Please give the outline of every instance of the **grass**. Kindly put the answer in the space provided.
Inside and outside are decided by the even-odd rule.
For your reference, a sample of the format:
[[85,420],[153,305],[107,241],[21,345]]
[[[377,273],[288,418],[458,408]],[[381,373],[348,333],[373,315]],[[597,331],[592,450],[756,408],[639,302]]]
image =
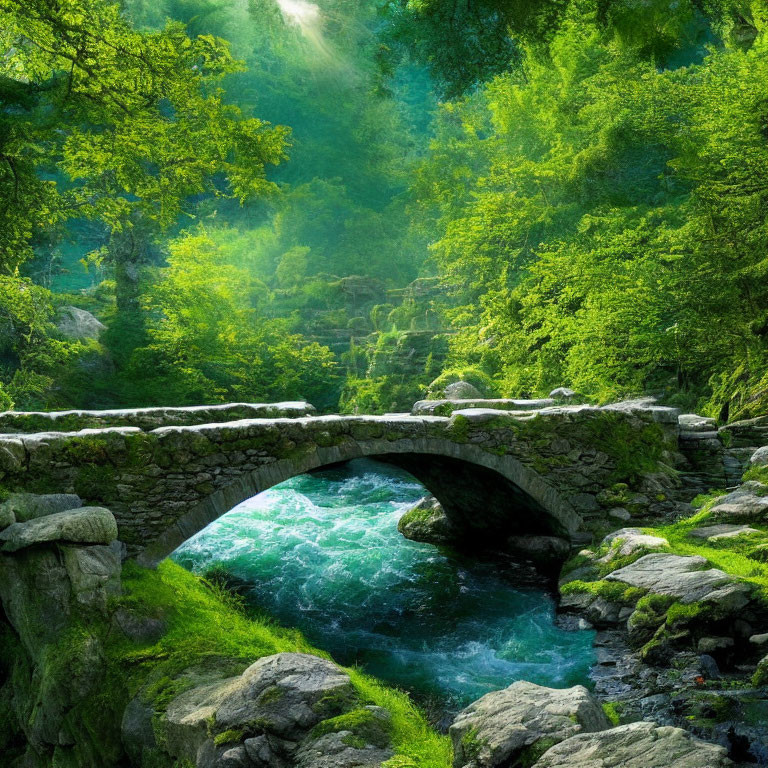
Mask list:
[[[690,534],[693,529],[710,524],[710,509],[714,501],[720,494],[710,494],[700,511],[690,517],[669,525],[656,528],[645,528],[644,532],[663,537],[667,539],[673,552],[682,555],[703,557],[713,566],[725,572],[742,578],[746,581],[755,585],[757,594],[764,603],[768,604],[768,563],[764,563],[750,557],[748,553],[761,544],[768,543],[768,531],[764,531],[762,536],[741,537],[710,542],[705,539],[692,538]],[[758,524],[750,522],[750,526],[762,530]]]
[[[643,533],[666,539],[670,546],[658,548],[653,552],[670,552],[678,555],[703,557],[710,565],[728,573],[742,578],[756,587],[758,597],[768,605],[768,563],[759,560],[762,545],[768,551],[768,529],[755,522],[750,522],[749,526],[761,530],[761,535],[757,535],[725,539],[714,542],[692,537],[691,532],[696,528],[712,524],[710,509],[726,491],[712,491],[695,497],[692,505],[699,508],[695,515],[664,526],[642,528]],[[564,573],[584,565],[593,565],[596,580],[638,559],[650,551],[641,549],[624,558],[615,558],[607,563],[594,562],[609,552],[610,546],[603,545],[597,549],[594,557],[577,556],[564,565]],[[563,590],[589,591],[582,582],[576,582],[576,586],[566,585]],[[597,586],[600,582],[587,582],[594,585],[590,590],[598,594],[604,587]],[[612,546],[620,546],[617,539]]]
[[[205,581],[169,561],[165,561],[155,570],[148,570],[127,562],[123,572],[124,596],[119,600],[123,605],[145,614],[149,611],[167,621],[167,630],[157,642],[140,645],[125,640],[113,641],[107,650],[114,665],[120,671],[129,696],[134,696],[142,688],[158,710],[184,688],[176,678],[185,668],[210,661],[214,663],[224,662],[224,674],[236,674],[261,657],[282,652],[303,652],[329,659],[327,654],[315,648],[296,630],[281,627],[266,617],[247,615],[240,601],[219,585]],[[358,669],[346,669],[363,705],[373,704],[387,709],[391,715],[391,736],[395,756],[386,764],[388,768],[449,768],[452,757],[449,739],[435,732],[406,693],[386,686]]]

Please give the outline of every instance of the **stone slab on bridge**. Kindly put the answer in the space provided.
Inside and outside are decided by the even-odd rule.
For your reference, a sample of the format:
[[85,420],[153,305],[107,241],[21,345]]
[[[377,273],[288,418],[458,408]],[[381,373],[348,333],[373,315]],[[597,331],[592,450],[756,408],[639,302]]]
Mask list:
[[[195,409],[143,409],[131,411],[73,412],[46,415],[45,425],[66,425],[67,430],[39,430],[36,414],[0,414],[0,425],[15,424],[17,432],[0,434],[0,487],[5,491],[76,493],[87,502],[112,509],[128,551],[147,564],[157,562],[206,525],[246,499],[293,476],[355,458],[370,457],[398,465],[417,477],[441,502],[450,518],[465,532],[467,541],[501,544],[510,535],[550,533],[568,536],[601,524],[609,507],[635,503],[641,516],[672,511],[678,429],[677,410],[639,401],[609,406],[559,406],[524,412],[477,408],[454,411],[450,416],[396,415],[374,416],[314,416],[306,404],[208,406]],[[271,413],[282,408],[283,415],[251,418],[242,415]],[[26,424],[34,430],[17,431]]]
[[126,426],[149,430],[164,426],[186,426],[210,423],[218,423],[245,419],[307,416],[315,413],[315,407],[303,401],[287,401],[267,404],[235,403],[182,407],[157,407],[134,409],[45,411],[33,412],[8,411],[0,413],[0,433],[29,433],[55,431],[75,431],[83,429]]

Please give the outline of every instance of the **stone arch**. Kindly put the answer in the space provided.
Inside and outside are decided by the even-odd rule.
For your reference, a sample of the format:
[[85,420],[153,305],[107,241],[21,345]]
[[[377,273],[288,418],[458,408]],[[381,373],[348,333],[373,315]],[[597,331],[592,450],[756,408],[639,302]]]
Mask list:
[[136,558],[142,565],[153,566],[172,553],[177,547],[242,502],[284,481],[307,472],[358,458],[373,458],[397,465],[409,472],[440,500],[449,516],[472,534],[482,530],[495,536],[517,533],[548,533],[569,536],[580,528],[582,521],[569,502],[539,474],[511,456],[490,453],[474,445],[432,437],[387,441],[377,440],[345,442],[339,445],[319,446],[304,455],[272,462],[236,478],[227,486],[216,491],[181,516],[159,536],[146,544]]

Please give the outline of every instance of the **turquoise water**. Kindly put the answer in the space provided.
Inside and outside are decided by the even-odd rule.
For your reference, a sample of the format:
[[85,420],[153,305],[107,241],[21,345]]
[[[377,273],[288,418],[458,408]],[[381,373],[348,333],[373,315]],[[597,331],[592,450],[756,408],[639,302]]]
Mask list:
[[523,679],[558,688],[585,682],[593,660],[592,631],[565,631],[555,626],[553,597],[527,571],[453,557],[430,545],[407,541],[397,531],[397,520],[410,505],[426,493],[422,486],[401,470],[364,459],[320,473],[297,477],[245,502],[184,544],[172,557],[197,573],[217,564],[248,584],[246,598],[284,624],[299,627],[314,644],[328,651],[342,664],[358,663],[379,678],[407,689],[439,711],[452,712],[483,694]]

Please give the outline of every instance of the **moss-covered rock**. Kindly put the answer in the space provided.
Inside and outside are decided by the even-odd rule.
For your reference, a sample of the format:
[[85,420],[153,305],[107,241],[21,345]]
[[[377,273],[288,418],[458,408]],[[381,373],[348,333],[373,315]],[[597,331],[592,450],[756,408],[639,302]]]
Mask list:
[[520,681],[503,690],[487,694],[459,713],[449,730],[454,747],[454,768],[495,768],[510,765],[531,765],[540,754],[554,744],[578,733],[597,731],[609,727],[609,723],[598,703],[584,687],[578,686],[562,690],[556,690]]
[[398,530],[405,538],[415,541],[440,545],[449,544],[456,539],[457,530],[448,517],[439,501],[433,496],[428,496],[421,499],[412,507],[405,512],[398,522]]

